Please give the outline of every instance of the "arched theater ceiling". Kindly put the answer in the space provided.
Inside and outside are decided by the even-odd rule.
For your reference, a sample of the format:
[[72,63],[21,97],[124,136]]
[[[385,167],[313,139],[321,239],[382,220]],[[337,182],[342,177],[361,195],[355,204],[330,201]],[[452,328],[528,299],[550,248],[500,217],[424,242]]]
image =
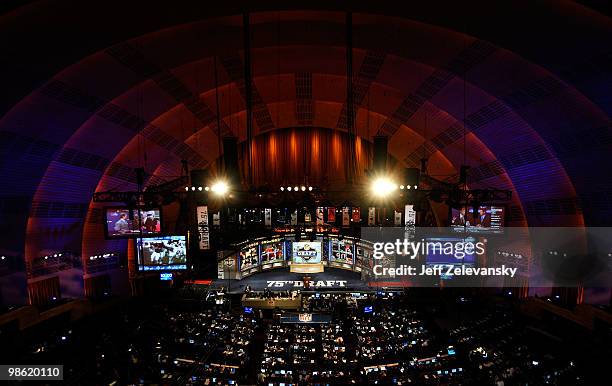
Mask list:
[[[1,180],[11,186],[0,194],[0,213],[13,250],[26,249],[26,255],[36,256],[39,251],[70,246],[88,253],[105,246],[98,224],[88,222],[94,191],[135,188],[133,168],[145,165],[151,183],[159,183],[178,173],[181,159],[187,159],[192,168],[206,167],[218,157],[215,81],[215,60],[218,77],[222,136],[231,133],[245,140],[244,64],[242,10],[250,10],[255,135],[279,129],[308,126],[346,131],[345,9],[335,3],[309,2],[304,12],[297,2],[236,2],[211,9],[195,2],[160,10],[156,4],[107,2],[95,11],[78,2],[66,1],[60,5],[42,1],[20,7],[0,17],[3,53],[7,54],[0,73],[5,90],[0,98]],[[471,187],[494,187],[513,190],[510,223],[536,225],[600,225],[610,217],[612,176],[601,165],[609,164],[612,71],[610,46],[612,23],[609,17],[575,3],[473,2],[468,6],[433,2],[405,10],[385,2],[350,2],[353,12],[354,80],[357,134],[365,141],[380,133],[390,136],[390,155],[407,167],[416,166],[424,156],[430,159],[430,173],[453,180],[463,162],[471,166]]]

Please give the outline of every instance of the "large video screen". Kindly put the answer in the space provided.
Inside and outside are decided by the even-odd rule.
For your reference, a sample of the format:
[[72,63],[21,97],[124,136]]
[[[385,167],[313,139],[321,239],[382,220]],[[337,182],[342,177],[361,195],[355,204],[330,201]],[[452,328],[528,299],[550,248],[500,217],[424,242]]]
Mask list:
[[426,239],[426,246],[425,263],[428,265],[456,265],[465,264],[472,265],[476,264],[476,256],[480,251],[477,245],[477,240],[471,237],[465,238],[452,238],[430,238]]
[[267,242],[262,242],[261,247],[261,262],[264,263],[277,261],[281,261],[285,259],[284,241],[265,241]]
[[159,208],[140,210],[140,215],[138,209],[118,208],[105,208],[106,234],[107,238],[120,238],[157,235],[161,234],[161,214]]
[[259,263],[259,243],[254,243],[244,246],[240,251],[240,270],[247,270],[251,268],[256,267]]
[[329,260],[349,264],[354,264],[355,247],[353,241],[349,240],[330,239],[329,246],[330,247]]
[[319,241],[302,241],[298,242],[292,242],[292,259],[293,263],[298,264],[316,264],[321,263],[322,255],[322,243]]
[[165,236],[141,238],[137,239],[137,251],[139,258],[139,269],[145,271],[174,270],[183,270],[187,269],[187,256],[186,237],[181,235],[179,236]]
[[451,212],[451,227],[456,231],[465,231],[475,233],[502,233],[504,224],[504,206],[480,206],[476,214],[474,212],[474,208],[470,207],[466,208],[464,207],[457,209],[453,208]]

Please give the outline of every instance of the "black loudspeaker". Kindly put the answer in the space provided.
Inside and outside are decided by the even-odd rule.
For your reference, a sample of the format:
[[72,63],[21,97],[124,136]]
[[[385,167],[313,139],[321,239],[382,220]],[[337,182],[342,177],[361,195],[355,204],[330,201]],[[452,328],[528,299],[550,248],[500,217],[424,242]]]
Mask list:
[[202,187],[206,186],[209,182],[210,178],[210,173],[208,169],[194,169],[190,171],[190,174],[191,186],[199,187],[201,186]]
[[232,185],[238,185],[240,181],[240,176],[238,160],[238,137],[223,137],[223,161],[224,171],[227,177]]
[[144,168],[136,168],[135,170],[136,174],[136,178],[137,184],[138,186],[142,187],[144,183],[145,172]]
[[470,166],[464,165],[463,164],[460,168],[460,172],[459,183],[463,184],[467,182],[468,171],[470,168]]
[[376,172],[385,172],[387,164],[388,140],[388,136],[374,136],[374,148],[373,167]]
[[414,189],[415,186],[419,187],[420,177],[420,170],[417,168],[406,168],[405,170],[404,181],[407,185]]

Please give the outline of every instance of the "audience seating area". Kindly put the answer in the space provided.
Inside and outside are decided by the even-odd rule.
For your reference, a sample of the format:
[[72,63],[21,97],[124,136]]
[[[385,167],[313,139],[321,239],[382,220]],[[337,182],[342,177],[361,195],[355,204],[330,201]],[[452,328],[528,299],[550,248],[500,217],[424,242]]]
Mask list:
[[[31,336],[22,342],[27,349],[15,352],[10,361],[24,363],[64,363],[67,384],[89,385],[158,384],[194,385],[228,385],[255,384],[271,386],[308,385],[418,385],[485,384],[498,386],[520,384],[586,384],[583,353],[569,352],[555,338],[517,315],[515,310],[505,305],[488,304],[468,319],[459,313],[455,315],[423,303],[415,303],[402,293],[370,294],[332,293],[303,294],[300,312],[307,315],[331,314],[331,323],[302,322],[286,323],[279,317],[286,314],[285,310],[248,311],[237,301],[219,303],[219,295],[202,297],[198,300],[177,299],[163,304],[126,306],[123,310],[80,323],[69,329],[60,328]],[[86,334],[92,328],[98,329],[98,334]]]

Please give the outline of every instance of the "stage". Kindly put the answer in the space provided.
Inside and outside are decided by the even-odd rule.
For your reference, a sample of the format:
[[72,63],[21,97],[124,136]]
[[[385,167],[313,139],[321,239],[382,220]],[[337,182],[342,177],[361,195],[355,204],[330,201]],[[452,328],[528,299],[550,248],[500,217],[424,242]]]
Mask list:
[[[262,291],[266,289],[274,291],[292,290],[311,291],[345,290],[343,291],[358,290],[360,291],[377,289],[376,283],[362,281],[360,273],[327,267],[324,272],[303,274],[293,273],[286,269],[280,269],[257,273],[241,280],[227,279],[218,279],[213,281],[212,288],[218,288],[223,287],[231,293],[243,293],[247,285],[253,291]],[[304,288],[304,277],[309,277],[309,288]]]

